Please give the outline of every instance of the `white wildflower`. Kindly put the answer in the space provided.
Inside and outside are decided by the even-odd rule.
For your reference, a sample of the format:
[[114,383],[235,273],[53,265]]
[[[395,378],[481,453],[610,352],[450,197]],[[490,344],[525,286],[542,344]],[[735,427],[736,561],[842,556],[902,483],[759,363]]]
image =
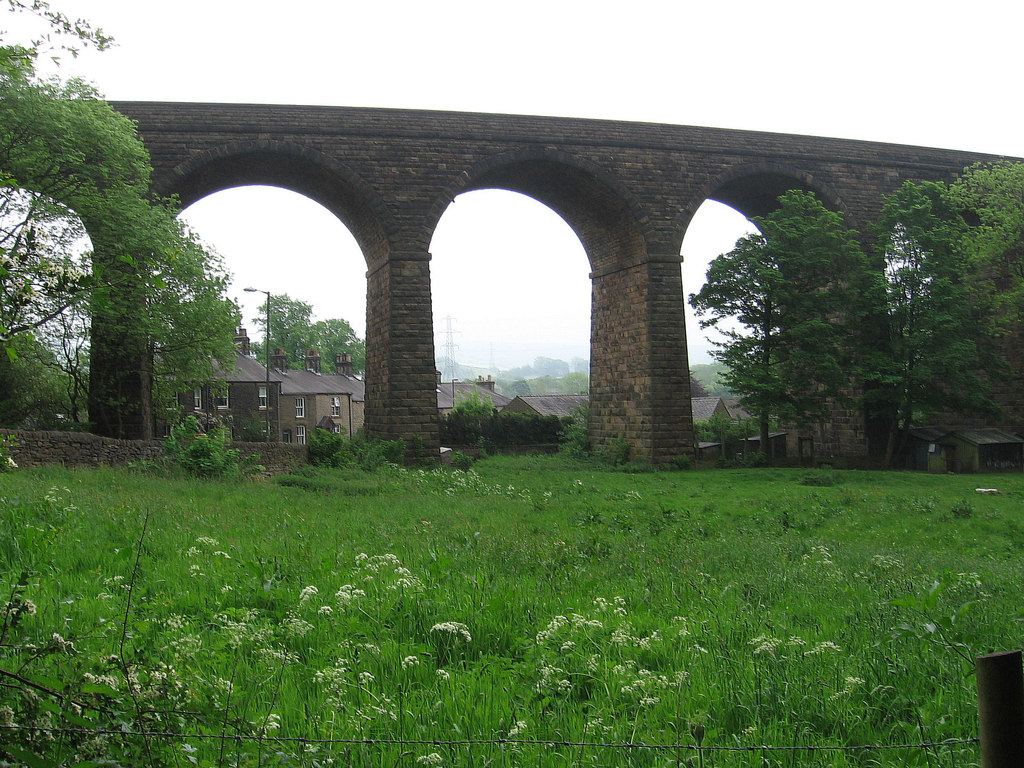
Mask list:
[[435,624],[431,627],[430,632],[446,633],[454,639],[461,638],[462,641],[467,643],[471,642],[472,638],[466,625],[459,622],[454,622],[450,621]]

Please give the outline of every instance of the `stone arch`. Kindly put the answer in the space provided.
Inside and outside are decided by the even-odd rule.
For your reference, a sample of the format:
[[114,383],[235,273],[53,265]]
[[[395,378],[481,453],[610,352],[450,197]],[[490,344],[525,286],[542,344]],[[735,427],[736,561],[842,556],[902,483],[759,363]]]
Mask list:
[[497,154],[464,171],[435,202],[429,220],[430,233],[453,198],[463,192],[494,188],[522,193],[548,206],[564,219],[579,238],[591,263],[591,342],[590,439],[596,446],[609,446],[623,440],[629,445],[630,454],[661,462],[692,453],[693,440],[678,254],[657,253],[650,244],[658,242],[651,217],[627,188],[606,171],[569,153],[548,149],[529,149]]
[[371,188],[354,173],[335,161],[309,148],[281,141],[255,140],[231,142],[192,156],[154,181],[153,188],[157,195],[175,196],[183,208],[207,195],[233,187],[255,185],[277,186],[307,196],[332,212],[352,233],[360,247],[368,264],[378,263],[386,258],[389,246],[388,233],[395,230],[390,214]]
[[850,211],[844,200],[830,184],[804,169],[777,162],[745,163],[732,168],[716,177],[703,186],[680,214],[676,228],[676,250],[680,249],[687,227],[701,205],[707,200],[713,200],[732,207],[749,219],[767,214],[775,209],[778,196],[790,190],[799,190],[813,192],[825,206],[848,216]]
[[526,195],[554,210],[580,238],[595,273],[606,272],[642,261],[647,250],[649,218],[641,205],[625,187],[604,170],[586,160],[562,151],[547,149],[529,149],[507,152],[489,157],[461,173],[432,204],[425,228],[428,242],[442,215],[455,197],[465,192],[487,189],[502,189]]

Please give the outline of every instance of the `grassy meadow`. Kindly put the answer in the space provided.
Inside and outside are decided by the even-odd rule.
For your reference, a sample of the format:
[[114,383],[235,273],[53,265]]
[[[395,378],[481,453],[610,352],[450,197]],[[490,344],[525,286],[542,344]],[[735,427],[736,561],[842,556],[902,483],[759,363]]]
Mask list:
[[[339,766],[978,766],[976,703],[973,657],[1020,647],[1024,564],[1024,477],[754,469],[626,474],[554,457],[488,458],[467,472],[391,468],[371,474],[355,470],[310,470],[268,481],[207,481],[104,470],[31,469],[0,475],[0,566],[7,591],[0,642],[0,765]],[[997,487],[1001,495],[979,495],[978,486]]]

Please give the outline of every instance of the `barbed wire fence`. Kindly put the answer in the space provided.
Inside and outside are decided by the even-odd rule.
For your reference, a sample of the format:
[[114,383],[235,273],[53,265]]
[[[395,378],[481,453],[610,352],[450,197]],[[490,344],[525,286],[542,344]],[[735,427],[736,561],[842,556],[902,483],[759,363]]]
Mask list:
[[703,745],[695,743],[680,743],[662,744],[501,738],[483,739],[324,738],[257,736],[245,734],[226,734],[141,731],[10,725],[0,725],[0,730],[52,736],[106,736],[124,739],[162,739],[181,742],[202,741],[239,746],[247,744],[261,748],[274,747],[309,748],[395,746],[429,748],[518,747],[526,746],[624,752],[628,751],[672,753],[689,757],[719,753],[778,754],[804,753],[819,756],[835,753],[875,752],[888,754],[917,750],[939,752],[966,747],[975,748],[979,743],[979,737],[969,737],[930,742],[856,745]]

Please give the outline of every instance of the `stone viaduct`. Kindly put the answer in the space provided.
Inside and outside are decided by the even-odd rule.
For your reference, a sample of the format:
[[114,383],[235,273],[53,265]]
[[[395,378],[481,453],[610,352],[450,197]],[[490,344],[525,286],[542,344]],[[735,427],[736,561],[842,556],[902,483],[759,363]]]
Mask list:
[[[457,194],[496,187],[528,195],[555,210],[577,233],[590,259],[592,284],[590,434],[595,445],[624,437],[635,455],[659,462],[694,451],[680,262],[681,243],[689,221],[705,199],[721,201],[749,217],[770,212],[778,195],[789,189],[811,190],[861,232],[879,209],[882,196],[908,179],[950,180],[971,162],[994,159],[957,151],[759,132],[592,120],[408,110],[228,104],[116,102],[113,107],[135,121],[152,158],[154,193],[178,196],[183,207],[224,188],[256,184],[283,187],[308,196],[333,212],[353,232],[367,263],[366,431],[381,438],[419,440],[428,451],[438,447],[429,245],[439,219]],[[125,360],[125,338],[94,322],[92,420],[101,435],[147,438],[151,430],[145,360]],[[839,440],[855,453],[866,451],[862,419],[846,419]],[[498,291],[501,287],[483,277],[473,291]]]

